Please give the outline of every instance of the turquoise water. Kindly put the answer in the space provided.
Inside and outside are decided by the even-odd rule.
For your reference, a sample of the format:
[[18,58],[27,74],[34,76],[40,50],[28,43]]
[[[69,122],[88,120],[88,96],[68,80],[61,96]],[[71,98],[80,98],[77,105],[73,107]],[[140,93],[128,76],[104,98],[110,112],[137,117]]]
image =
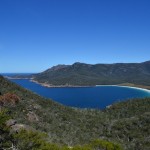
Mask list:
[[87,87],[76,87],[50,88],[44,87],[38,84],[32,82],[27,79],[13,79],[12,81],[44,97],[53,99],[54,100],[62,104],[69,106],[83,108],[98,108],[102,109],[109,105],[110,105],[116,102],[125,100],[131,98],[146,97],[150,97],[150,92],[149,92],[142,90],[131,88],[125,87],[111,86],[107,86]]

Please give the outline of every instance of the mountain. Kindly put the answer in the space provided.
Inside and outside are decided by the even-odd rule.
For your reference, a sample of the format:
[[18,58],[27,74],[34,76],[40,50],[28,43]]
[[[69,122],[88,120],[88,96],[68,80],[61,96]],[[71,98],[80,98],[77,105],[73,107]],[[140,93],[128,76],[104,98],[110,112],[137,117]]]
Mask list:
[[[46,99],[7,80],[0,76],[0,138],[1,142],[0,144],[0,148],[2,148],[3,141],[8,142],[5,146],[9,145],[8,138],[11,142],[15,138],[14,145],[18,141],[19,146],[24,148],[20,149],[34,149],[39,150],[43,149],[48,150],[54,149],[61,150],[58,148],[40,148],[36,148],[45,141],[40,139],[42,133],[47,134],[46,141],[60,145],[74,146],[75,145],[83,145],[88,143],[94,139],[100,140],[95,142],[96,146],[92,149],[86,147],[84,149],[79,147],[72,150],[103,150],[107,148],[109,150],[121,150],[121,148],[117,148],[118,146],[110,144],[110,140],[113,143],[119,143],[123,149],[128,150],[135,150],[139,149],[148,150],[150,147],[149,137],[150,133],[149,127],[150,121],[150,98],[129,100],[124,102],[117,103],[104,110],[88,109],[80,109],[68,107],[64,106],[49,99]],[[10,135],[6,129],[6,127],[3,128],[6,115],[2,112],[3,108],[8,110],[8,119],[11,115],[11,119],[7,121],[7,125],[11,126],[17,133],[16,135],[9,138]],[[27,133],[23,131],[20,133],[18,128],[23,128],[29,130],[40,132],[40,135],[31,132]],[[28,148],[27,146],[33,147],[35,148]],[[42,146],[46,146],[45,142]],[[62,150],[70,150],[68,148]]]
[[96,64],[94,65],[82,63],[77,62],[72,65],[61,65],[55,66],[41,73],[40,73],[33,75],[33,80],[38,82],[40,83],[44,83],[48,84],[52,86],[70,86],[68,85],[75,86],[86,86],[90,85],[107,84],[117,84],[128,83],[144,85],[150,85],[150,61],[146,61],[148,62],[138,63],[125,63],[105,64]]

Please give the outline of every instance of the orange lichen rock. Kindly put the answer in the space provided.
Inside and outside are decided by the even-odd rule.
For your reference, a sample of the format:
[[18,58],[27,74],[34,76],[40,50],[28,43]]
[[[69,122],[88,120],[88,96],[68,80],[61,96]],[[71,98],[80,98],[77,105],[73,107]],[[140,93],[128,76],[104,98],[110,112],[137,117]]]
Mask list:
[[17,104],[20,100],[19,96],[15,95],[17,94],[9,93],[7,93],[1,96],[0,97],[0,104],[1,106],[9,104],[13,105]]

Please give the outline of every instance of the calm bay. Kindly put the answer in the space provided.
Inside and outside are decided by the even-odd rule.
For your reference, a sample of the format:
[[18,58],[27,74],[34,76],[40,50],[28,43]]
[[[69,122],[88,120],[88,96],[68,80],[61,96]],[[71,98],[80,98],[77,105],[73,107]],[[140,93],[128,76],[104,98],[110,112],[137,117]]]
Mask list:
[[105,86],[85,87],[61,87],[57,88],[51,87],[52,88],[45,87],[30,81],[29,79],[12,79],[10,80],[14,82],[19,85],[20,85],[25,88],[30,90],[44,97],[49,98],[64,105],[81,108],[98,108],[102,109],[110,105],[119,101],[123,101],[131,98],[135,98],[150,97],[150,92],[147,90],[143,90],[134,88],[115,86]]

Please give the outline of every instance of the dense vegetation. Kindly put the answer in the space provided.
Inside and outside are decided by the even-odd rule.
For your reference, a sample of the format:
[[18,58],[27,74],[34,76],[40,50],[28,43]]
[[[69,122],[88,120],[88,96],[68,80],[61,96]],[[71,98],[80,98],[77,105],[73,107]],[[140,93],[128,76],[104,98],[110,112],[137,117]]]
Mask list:
[[149,85],[150,87],[150,61],[146,61],[148,62],[140,63],[127,63],[107,64],[99,64],[93,65],[81,63],[75,63],[72,65],[61,65],[55,66],[41,73],[33,75],[34,80],[35,80],[41,83],[47,83],[53,86],[58,86],[63,85],[67,86],[72,85],[81,85],[79,86],[88,85],[109,84],[113,84],[130,83],[144,85]]
[[122,148],[117,144],[104,140],[95,140],[91,142],[88,144],[81,146],[76,146],[72,147],[64,146],[56,144],[51,144],[53,143],[48,142],[46,134],[35,131],[24,129],[17,130],[17,132],[11,131],[12,129],[9,125],[8,127],[7,122],[11,122],[7,119],[11,119],[10,118],[7,113],[8,113],[5,109],[1,109],[0,114],[0,131],[1,135],[0,138],[0,149],[4,149],[21,150],[69,150],[70,148],[74,150],[99,150],[97,149],[105,150],[103,149],[112,150],[122,150]]
[[[69,149],[69,147],[74,147],[73,150],[104,150],[102,149],[111,150],[118,150],[122,147],[126,150],[148,150],[150,147],[150,138],[149,140],[150,130],[149,126],[150,122],[150,98],[131,100],[126,101],[115,104],[104,110],[80,109],[67,107],[48,99],[45,99],[27,90],[20,87],[15,84],[8,81],[2,77],[0,77],[0,146],[11,147],[9,145],[16,146],[20,149],[25,149],[24,147],[31,149],[39,149],[43,150],[54,149],[60,150],[61,149]],[[8,126],[11,122],[12,126],[8,128],[5,124],[6,121]],[[10,135],[12,129],[16,132]],[[30,148],[27,146],[32,146]]]

